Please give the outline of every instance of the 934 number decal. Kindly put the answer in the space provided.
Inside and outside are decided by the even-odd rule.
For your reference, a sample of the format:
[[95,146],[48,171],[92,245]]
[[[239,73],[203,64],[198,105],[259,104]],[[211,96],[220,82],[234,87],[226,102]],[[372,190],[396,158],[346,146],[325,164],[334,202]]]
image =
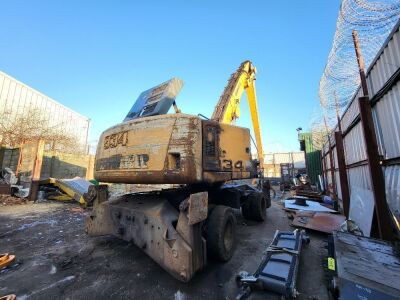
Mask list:
[[128,131],[125,131],[121,132],[109,135],[104,138],[104,149],[114,148],[118,146],[118,145],[125,146],[127,145],[128,141]]

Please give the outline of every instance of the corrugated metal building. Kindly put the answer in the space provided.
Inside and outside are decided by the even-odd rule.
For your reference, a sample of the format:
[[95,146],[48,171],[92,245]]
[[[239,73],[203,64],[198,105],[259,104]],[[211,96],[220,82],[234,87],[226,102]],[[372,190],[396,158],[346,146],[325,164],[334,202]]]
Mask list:
[[305,170],[305,161],[304,152],[300,152],[295,152],[273,153],[269,153],[264,156],[264,176],[271,178],[280,179],[281,177],[282,165],[288,165],[288,164],[292,165],[295,173],[299,170]]
[[6,74],[0,71],[0,116],[7,114],[12,118],[32,109],[39,110],[44,112],[49,126],[62,126],[63,130],[75,138],[77,145],[82,146],[83,150],[87,148],[89,128],[90,128],[90,119],[68,108],[60,103]]
[[[400,81],[400,21],[395,27],[367,71],[367,82],[380,158],[384,175],[387,202],[392,213],[400,223]],[[374,199],[371,184],[371,175],[369,170],[365,145],[359,111],[358,98],[362,96],[362,92],[360,88],[350,102],[342,116],[341,123],[348,180],[348,184],[350,192],[350,217],[361,225],[365,234],[369,235],[374,207]],[[329,143],[325,143],[323,150],[324,175],[328,183],[333,186],[338,197],[342,199],[342,189],[340,185],[335,139],[333,133],[330,136],[332,155],[334,159],[334,171],[335,177],[332,181],[330,162]],[[333,131],[339,130],[337,125]]]
[[[44,162],[51,161],[51,168],[45,165],[42,171],[42,177],[54,176],[60,173],[53,162],[60,162],[56,165],[64,170],[63,174],[70,174],[66,177],[82,176],[91,168],[90,163],[92,163],[87,153],[88,147],[88,137],[90,125],[90,119],[70,109],[58,102],[10,76],[0,71],[0,117],[3,118],[7,117],[10,121],[20,120],[19,116],[26,114],[32,110],[40,112],[41,118],[47,126],[56,127],[64,133],[73,139],[73,144],[72,149],[68,149],[70,155],[62,154],[66,149],[62,147],[45,147],[44,157],[43,155]],[[15,173],[21,152],[19,148],[11,149],[6,145],[2,144],[0,150],[0,168],[5,167],[10,167]],[[33,162],[28,161],[26,157],[20,163],[26,163],[31,166]]]

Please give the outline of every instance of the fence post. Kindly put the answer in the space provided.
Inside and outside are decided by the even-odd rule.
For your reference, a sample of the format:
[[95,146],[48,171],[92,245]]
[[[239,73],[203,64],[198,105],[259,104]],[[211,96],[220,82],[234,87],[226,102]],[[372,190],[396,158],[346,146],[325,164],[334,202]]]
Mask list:
[[375,130],[372,116],[372,112],[369,97],[360,97],[358,100],[363,134],[366,147],[366,151],[371,182],[375,205],[375,210],[378,226],[378,230],[380,238],[386,240],[390,240],[394,239],[390,221],[391,217],[390,212],[387,204],[385,190],[385,185],[382,168],[380,162],[378,149]]
[[339,175],[343,207],[344,214],[348,220],[349,217],[350,197],[346,166],[344,151],[342,132],[338,130],[335,134],[336,147],[338,164],[339,171]]
[[327,180],[325,172],[326,170],[325,156],[324,152],[324,148],[322,146],[321,152],[322,168],[322,176],[324,185],[325,193],[327,190]]
[[327,134],[328,138],[329,153],[330,165],[331,180],[332,190],[332,196],[335,198],[337,198],[335,194],[336,187],[335,180],[335,171],[333,157],[331,140],[330,139],[330,135],[327,124],[326,117],[324,117],[325,128],[326,128],[328,135]]
[[335,198],[337,198],[336,193],[335,195],[336,187],[335,169],[334,164],[333,151],[330,139],[330,135],[328,135],[329,147],[330,168],[331,178],[332,192],[332,196]]
[[379,238],[386,240],[393,240],[394,238],[391,225],[391,216],[386,199],[385,188],[385,183],[382,169],[380,162],[378,147],[372,113],[371,105],[368,94],[368,90],[364,68],[364,63],[358,38],[357,32],[354,30],[352,32],[356,55],[358,63],[362,90],[364,96],[358,98],[358,104],[360,112],[360,116],[366,151],[374,200],[375,206],[375,215],[378,227]]
[[32,176],[32,180],[39,180],[41,175],[42,163],[44,151],[44,140],[39,140],[37,143],[37,149],[36,156],[33,169]]

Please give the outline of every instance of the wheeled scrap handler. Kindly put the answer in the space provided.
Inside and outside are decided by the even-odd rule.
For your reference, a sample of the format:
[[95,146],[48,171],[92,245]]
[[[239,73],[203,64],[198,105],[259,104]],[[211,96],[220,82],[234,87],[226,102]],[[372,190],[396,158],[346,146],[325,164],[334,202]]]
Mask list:
[[[269,183],[262,177],[263,155],[255,89],[255,68],[250,61],[245,61],[231,77],[216,107],[211,119],[200,116],[181,114],[174,100],[182,85],[181,81],[175,78],[142,93],[122,123],[108,129],[101,135],[96,154],[95,177],[99,182],[137,184],[176,184],[178,188],[142,193],[127,194],[110,200],[106,185],[91,186],[87,198],[93,205],[93,210],[86,222],[86,232],[92,236],[111,234],[127,241],[132,241],[173,276],[182,281],[187,282],[206,265],[207,257],[226,262],[232,257],[235,246],[236,219],[234,209],[240,210],[246,219],[262,221],[266,218],[266,209],[270,206]],[[251,138],[249,129],[231,125],[239,115],[239,101],[245,89],[247,93],[255,133],[258,161],[251,158]],[[175,110],[174,114],[166,114],[173,104]],[[256,184],[247,184],[253,180]]]

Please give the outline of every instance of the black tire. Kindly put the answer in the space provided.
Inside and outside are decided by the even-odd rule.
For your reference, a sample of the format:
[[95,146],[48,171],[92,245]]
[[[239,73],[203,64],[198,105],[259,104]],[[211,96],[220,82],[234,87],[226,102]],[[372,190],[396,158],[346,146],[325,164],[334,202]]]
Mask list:
[[232,209],[226,206],[221,205],[217,205],[212,211],[207,221],[205,236],[206,234],[207,253],[208,257],[212,259],[225,262],[229,260],[232,256],[235,248],[236,238],[236,220],[234,215]]
[[266,212],[267,204],[266,199],[264,194],[259,192],[252,192],[247,198],[245,203],[243,204],[242,209],[242,214],[244,218],[250,220],[258,221],[260,222],[265,220],[266,218]]

